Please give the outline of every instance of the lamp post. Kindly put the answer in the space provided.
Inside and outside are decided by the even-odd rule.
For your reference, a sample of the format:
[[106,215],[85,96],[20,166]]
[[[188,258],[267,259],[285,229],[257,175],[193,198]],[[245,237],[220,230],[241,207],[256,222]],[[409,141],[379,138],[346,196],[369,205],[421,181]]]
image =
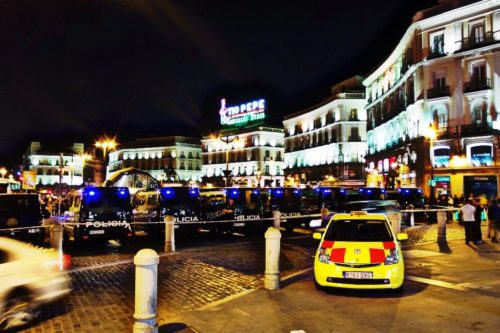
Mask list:
[[431,177],[430,186],[430,191],[429,204],[434,205],[436,202],[434,184],[434,168],[433,164],[434,154],[433,149],[434,141],[436,138],[436,132],[432,123],[431,123],[428,128],[427,135],[426,135],[429,140],[429,153]]
[[115,141],[115,139],[111,139],[106,138],[96,141],[95,146],[98,148],[102,149],[103,153],[103,161],[105,162],[106,160],[107,152],[112,150],[116,148],[117,144]]
[[229,169],[229,144],[235,141],[239,140],[239,138],[237,135],[232,137],[228,135],[224,136],[220,136],[219,139],[220,140],[226,144],[226,169],[223,171],[225,176],[225,186],[228,187],[228,183],[231,172]]
[[103,152],[103,163],[106,171],[107,167],[107,163],[106,161],[107,153],[110,151],[115,149],[117,145],[115,139],[104,138],[104,139],[97,140],[95,144],[96,148],[100,148]]

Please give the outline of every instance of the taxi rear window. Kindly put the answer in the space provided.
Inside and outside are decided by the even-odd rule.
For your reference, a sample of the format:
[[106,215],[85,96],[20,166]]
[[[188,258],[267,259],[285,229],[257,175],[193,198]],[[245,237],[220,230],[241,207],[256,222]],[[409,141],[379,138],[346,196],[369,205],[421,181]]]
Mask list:
[[393,238],[388,225],[385,220],[337,220],[331,223],[325,234],[324,240],[333,241],[345,241],[368,242],[388,241],[392,241]]

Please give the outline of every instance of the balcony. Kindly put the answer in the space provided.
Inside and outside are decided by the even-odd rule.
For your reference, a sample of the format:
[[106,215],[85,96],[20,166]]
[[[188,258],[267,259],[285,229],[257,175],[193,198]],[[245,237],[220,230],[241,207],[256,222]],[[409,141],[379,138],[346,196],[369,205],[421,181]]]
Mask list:
[[468,38],[464,38],[456,43],[461,43],[458,52],[476,48],[493,44],[497,42],[494,38],[494,34],[498,32],[491,33],[493,32],[490,31],[485,33],[483,34],[485,35]]
[[448,97],[451,95],[450,92],[450,87],[448,86],[441,86],[439,87],[435,87],[427,90],[427,98],[430,99],[442,97]]
[[428,60],[433,59],[435,59],[441,57],[446,56],[446,53],[444,51],[440,50],[429,49],[428,52],[429,52],[427,58]]
[[466,93],[487,90],[491,89],[490,79],[485,79],[481,80],[473,80],[464,83],[464,92]]
[[495,130],[492,128],[491,124],[486,123],[488,122],[485,122],[477,124],[462,125],[461,128],[461,135],[463,136],[467,136],[484,135],[493,134]]

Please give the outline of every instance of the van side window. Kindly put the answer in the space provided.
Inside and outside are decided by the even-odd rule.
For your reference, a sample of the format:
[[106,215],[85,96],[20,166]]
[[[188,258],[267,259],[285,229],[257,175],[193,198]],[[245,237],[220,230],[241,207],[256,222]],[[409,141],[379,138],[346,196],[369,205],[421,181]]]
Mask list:
[[147,204],[150,205],[156,205],[157,201],[157,196],[155,195],[149,195],[148,198]]

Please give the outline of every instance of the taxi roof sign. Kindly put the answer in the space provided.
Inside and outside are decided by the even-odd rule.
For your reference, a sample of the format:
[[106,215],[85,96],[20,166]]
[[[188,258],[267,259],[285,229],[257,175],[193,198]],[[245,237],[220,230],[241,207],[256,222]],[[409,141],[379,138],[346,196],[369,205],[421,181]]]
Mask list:
[[362,216],[367,215],[369,214],[365,211],[352,211],[350,212],[351,216]]

